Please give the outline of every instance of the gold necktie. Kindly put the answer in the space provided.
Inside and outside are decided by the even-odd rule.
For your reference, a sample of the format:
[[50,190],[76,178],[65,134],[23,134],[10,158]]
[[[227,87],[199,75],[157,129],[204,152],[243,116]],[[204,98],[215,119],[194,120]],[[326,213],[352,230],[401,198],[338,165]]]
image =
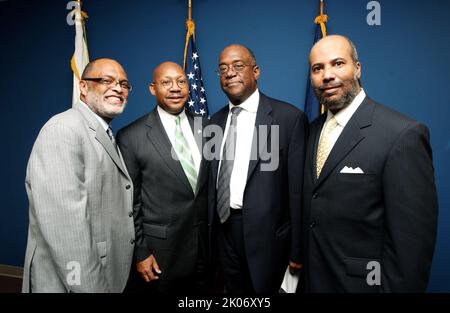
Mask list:
[[332,131],[336,128],[337,124],[337,122],[334,116],[327,122],[327,123],[320,139],[317,151],[316,160],[316,169],[317,179],[320,175],[321,171],[328,156],[330,152],[330,138],[329,138]]

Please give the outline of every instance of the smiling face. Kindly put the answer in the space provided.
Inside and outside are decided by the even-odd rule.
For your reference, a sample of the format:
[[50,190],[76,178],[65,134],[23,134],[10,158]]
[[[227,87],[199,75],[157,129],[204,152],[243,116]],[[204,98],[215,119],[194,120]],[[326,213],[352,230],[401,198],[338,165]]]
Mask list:
[[[80,80],[80,99],[87,104],[90,109],[109,123],[112,119],[123,112],[127,102],[129,91],[123,88],[118,83],[113,87],[106,86],[100,83],[92,81]],[[94,63],[92,70],[89,71],[89,78],[107,78],[116,81],[127,81],[127,76],[121,65],[115,61],[110,59],[99,59]]]
[[316,43],[312,49],[310,55],[310,62],[311,82],[317,98],[319,102],[324,104],[334,114],[349,105],[360,91],[360,86],[358,81],[361,75],[361,66],[359,61],[354,61],[352,57],[353,51],[349,42],[345,37],[339,36],[328,36]]
[[[249,51],[244,46],[236,45],[232,45],[225,48],[222,52],[219,58],[219,68],[224,67],[228,67],[227,71],[220,75],[220,82],[222,90],[224,91],[230,101],[235,105],[239,105],[247,99],[257,88],[257,79],[259,78],[260,72],[259,68],[256,64]],[[244,66],[239,72],[233,65],[237,64],[243,64]]]
[[171,62],[166,62],[161,64],[154,70],[153,77],[153,82],[150,84],[149,89],[152,95],[156,97],[158,105],[167,112],[171,114],[177,115],[183,110],[184,106],[188,99],[189,91],[184,71],[178,64]]

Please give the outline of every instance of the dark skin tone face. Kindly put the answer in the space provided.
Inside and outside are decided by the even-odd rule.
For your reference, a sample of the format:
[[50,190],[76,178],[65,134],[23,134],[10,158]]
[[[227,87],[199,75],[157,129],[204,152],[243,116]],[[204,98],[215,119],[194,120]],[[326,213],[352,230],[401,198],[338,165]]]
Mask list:
[[[257,88],[257,80],[261,74],[259,68],[255,63],[249,51],[245,47],[238,45],[232,45],[225,48],[222,52],[219,58],[219,69],[224,66],[228,66],[228,70],[224,74],[220,76],[220,81],[222,89],[232,104],[239,105],[249,98],[254,93]],[[292,274],[302,268],[302,264],[291,261],[289,263],[289,269]],[[232,65],[245,64],[241,71],[236,71]]]
[[[104,119],[108,124],[116,116],[122,113],[126,105],[129,93],[128,89],[121,88],[120,84],[117,84],[113,87],[108,87],[96,82],[85,80],[80,80],[80,99],[90,107],[92,111]],[[115,61],[110,59],[98,59],[94,64],[92,69],[86,75],[86,77],[95,78],[107,78],[116,81],[127,81],[127,76],[121,65]]]
[[171,62],[164,62],[155,69],[153,75],[153,82],[150,84],[149,89],[152,95],[156,97],[158,105],[167,112],[174,115],[178,115],[182,111],[187,100],[188,100],[189,92],[185,74],[183,70],[178,64]]
[[345,37],[333,35],[335,36],[328,36],[316,43],[312,49],[310,55],[311,82],[319,102],[324,103],[331,112],[335,114],[348,105],[360,91],[360,87],[358,80],[361,76],[361,64],[352,60],[352,47]]
[[[251,56],[250,52],[244,47],[239,45],[232,45],[225,48],[220,55],[219,60],[219,67],[228,66],[228,70],[224,74],[220,76],[220,83],[222,89],[232,104],[239,105],[245,101],[257,88],[257,79],[259,78],[260,72],[259,68],[255,63]],[[235,70],[233,67],[234,64],[245,64],[244,68],[240,72]]]

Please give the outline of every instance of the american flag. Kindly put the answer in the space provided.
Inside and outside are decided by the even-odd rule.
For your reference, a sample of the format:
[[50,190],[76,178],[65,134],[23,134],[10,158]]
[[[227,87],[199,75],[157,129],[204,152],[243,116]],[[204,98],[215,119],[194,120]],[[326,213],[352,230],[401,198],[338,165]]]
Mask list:
[[189,85],[189,100],[186,104],[186,108],[193,112],[197,114],[205,115],[209,117],[208,105],[207,104],[206,93],[203,82],[202,78],[199,55],[195,46],[193,35],[191,35],[189,39],[186,56],[185,65],[185,70]]

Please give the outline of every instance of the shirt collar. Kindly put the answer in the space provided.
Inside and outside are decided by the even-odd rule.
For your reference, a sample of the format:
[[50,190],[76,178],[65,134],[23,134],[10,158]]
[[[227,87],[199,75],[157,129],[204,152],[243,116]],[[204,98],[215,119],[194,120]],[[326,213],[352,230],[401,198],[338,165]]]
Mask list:
[[[353,99],[352,103],[334,115],[337,122],[341,127],[345,127],[348,122],[358,108],[361,104],[366,96],[365,92],[361,87],[361,89],[358,95]],[[328,110],[327,113],[327,121],[333,117],[333,113],[332,112]]]
[[187,117],[184,109],[177,115],[170,114],[158,105],[157,108],[160,118],[173,121],[174,123],[177,116],[180,116],[180,121],[184,120]]
[[86,103],[81,100],[78,101],[89,110],[95,117],[100,123],[103,129],[106,131],[110,126],[106,121],[94,112],[91,109]]
[[254,93],[242,103],[239,105],[233,105],[230,101],[229,104],[229,108],[230,112],[233,107],[240,107],[244,110],[251,113],[256,113],[258,108],[260,95],[259,96],[259,91],[257,88]]

